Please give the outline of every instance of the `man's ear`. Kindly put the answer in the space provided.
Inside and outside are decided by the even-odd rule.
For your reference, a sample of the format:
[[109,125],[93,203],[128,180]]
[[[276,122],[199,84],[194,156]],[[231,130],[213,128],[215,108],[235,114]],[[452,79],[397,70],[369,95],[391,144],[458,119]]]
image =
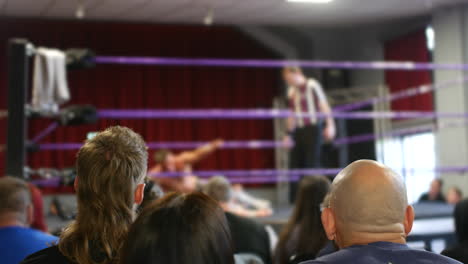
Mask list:
[[143,182],[142,184],[138,184],[135,190],[134,196],[134,200],[135,204],[139,205],[143,202],[144,196],[144,191],[145,185]]
[[406,209],[405,216],[404,226],[405,230],[405,234],[408,236],[412,229],[415,215],[414,212],[414,208],[410,205],[408,205]]
[[26,209],[26,224],[28,227],[31,226],[34,221],[34,209],[33,204],[29,204]]
[[333,211],[329,208],[325,208],[322,213],[321,216],[322,224],[323,226],[328,239],[331,240],[335,240],[336,236],[336,224],[334,215]]

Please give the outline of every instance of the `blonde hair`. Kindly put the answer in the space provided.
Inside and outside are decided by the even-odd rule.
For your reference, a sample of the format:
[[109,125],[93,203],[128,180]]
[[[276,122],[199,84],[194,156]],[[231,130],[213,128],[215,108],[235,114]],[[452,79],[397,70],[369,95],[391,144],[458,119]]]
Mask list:
[[97,134],[94,138],[88,140],[78,153],[76,162],[78,182],[77,191],[78,212],[76,220],[65,229],[60,237],[59,248],[62,254],[72,261],[82,264],[111,263],[115,261],[122,244],[126,237],[128,230],[134,219],[134,192],[137,185],[143,183],[147,170],[147,161],[148,155],[145,143],[140,135],[125,127],[115,126]]

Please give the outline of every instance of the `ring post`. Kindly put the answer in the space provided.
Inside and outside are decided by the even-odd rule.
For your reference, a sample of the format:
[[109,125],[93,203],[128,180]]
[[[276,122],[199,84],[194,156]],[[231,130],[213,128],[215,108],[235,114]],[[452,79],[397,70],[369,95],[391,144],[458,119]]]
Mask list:
[[28,77],[28,60],[30,45],[26,39],[10,39],[8,45],[8,114],[7,137],[6,164],[6,174],[11,176],[24,178],[24,167],[26,160],[25,147],[25,143],[27,127],[25,115],[25,106],[27,97]]

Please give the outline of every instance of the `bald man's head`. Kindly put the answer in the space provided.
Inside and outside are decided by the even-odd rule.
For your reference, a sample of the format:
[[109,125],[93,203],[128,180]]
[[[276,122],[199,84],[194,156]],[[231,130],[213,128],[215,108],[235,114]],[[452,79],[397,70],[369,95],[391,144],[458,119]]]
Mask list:
[[367,237],[379,237],[379,233],[386,236],[389,234],[405,234],[407,230],[406,225],[406,217],[408,206],[406,189],[402,178],[389,168],[377,162],[369,160],[360,160],[351,164],[340,172],[332,183],[331,191],[326,200],[328,206],[333,213],[335,232],[338,235],[344,240],[356,240],[354,236]]

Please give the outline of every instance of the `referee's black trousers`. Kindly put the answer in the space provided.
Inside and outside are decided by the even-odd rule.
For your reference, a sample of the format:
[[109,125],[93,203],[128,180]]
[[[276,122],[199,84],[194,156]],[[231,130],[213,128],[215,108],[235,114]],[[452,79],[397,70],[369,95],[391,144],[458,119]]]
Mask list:
[[[289,159],[289,168],[292,169],[317,168],[320,166],[320,160],[322,141],[322,129],[323,125],[320,123],[312,125],[307,125],[303,127],[298,128],[297,127],[292,136],[294,143],[294,147],[290,150]],[[290,192],[289,194],[290,202],[294,204],[297,193],[299,184],[300,181],[290,181]],[[301,175],[300,180],[301,178],[306,175]]]

